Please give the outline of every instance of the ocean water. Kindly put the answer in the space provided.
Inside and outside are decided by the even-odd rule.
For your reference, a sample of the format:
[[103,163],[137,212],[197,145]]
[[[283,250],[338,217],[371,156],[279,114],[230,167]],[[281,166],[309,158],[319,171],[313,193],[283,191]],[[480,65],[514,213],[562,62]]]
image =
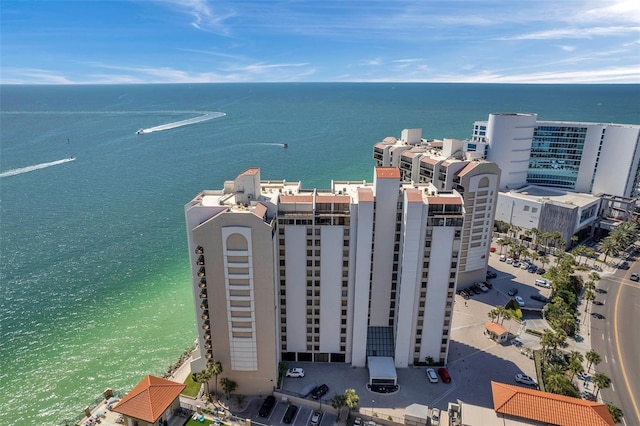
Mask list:
[[0,408],[0,425],[64,424],[80,416],[83,409],[109,387],[123,395],[146,374],[162,375],[194,341],[195,335],[183,206],[202,189],[217,189],[248,167],[260,167],[262,178],[302,181],[304,187],[329,188],[331,179],[372,179],[372,145],[387,136],[399,136],[403,128],[422,127],[424,138],[469,137],[474,120],[486,120],[490,112],[536,112],[541,120],[568,120],[640,124],[640,85],[483,85],[461,84],[317,84],[247,84],[80,86],[0,86]]

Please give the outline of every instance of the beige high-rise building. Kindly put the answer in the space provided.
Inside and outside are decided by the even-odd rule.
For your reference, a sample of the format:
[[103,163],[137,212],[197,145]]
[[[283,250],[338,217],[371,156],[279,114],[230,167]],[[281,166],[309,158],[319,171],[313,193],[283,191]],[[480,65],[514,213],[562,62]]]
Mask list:
[[494,163],[485,160],[486,145],[473,142],[453,139],[435,140],[422,139],[422,129],[404,129],[400,138],[388,137],[373,146],[373,157],[378,166],[394,166],[399,168],[402,180],[416,184],[430,183],[441,192],[454,190],[460,193],[464,199],[465,215],[465,223],[462,236],[458,274],[458,286],[467,286],[475,282],[486,280],[486,275],[501,174],[500,168]]
[[370,357],[391,357],[396,368],[424,362],[427,357],[446,362],[465,215],[463,201],[457,190],[440,191],[430,183],[402,183],[397,167],[375,167],[373,183],[334,180],[329,190],[303,190],[300,183],[260,179],[259,169],[249,169],[225,184],[222,191],[203,191],[185,207],[199,345],[193,356],[191,372],[202,371],[210,360],[222,362],[223,375],[238,383],[238,391],[244,394],[265,394],[276,386],[278,362],[335,362],[364,367]]

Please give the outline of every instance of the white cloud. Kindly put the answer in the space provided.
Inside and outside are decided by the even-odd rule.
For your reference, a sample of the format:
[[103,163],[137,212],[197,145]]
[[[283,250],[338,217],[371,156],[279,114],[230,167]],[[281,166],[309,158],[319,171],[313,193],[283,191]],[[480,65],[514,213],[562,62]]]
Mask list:
[[640,26],[633,27],[617,26],[613,26],[609,27],[593,27],[583,28],[575,27],[569,28],[553,29],[513,36],[501,37],[498,39],[503,40],[534,40],[557,39],[574,38],[572,39],[589,38],[597,36],[628,35],[632,32],[640,32]]
[[564,51],[571,52],[573,51],[577,48],[574,46],[565,45],[561,45],[557,47]]
[[192,21],[190,25],[200,30],[217,33],[224,35],[229,34],[229,28],[225,23],[226,19],[236,16],[236,12],[230,9],[223,11],[221,6],[215,10],[210,6],[210,2],[206,0],[161,0],[160,5],[167,5],[181,12],[192,16]]

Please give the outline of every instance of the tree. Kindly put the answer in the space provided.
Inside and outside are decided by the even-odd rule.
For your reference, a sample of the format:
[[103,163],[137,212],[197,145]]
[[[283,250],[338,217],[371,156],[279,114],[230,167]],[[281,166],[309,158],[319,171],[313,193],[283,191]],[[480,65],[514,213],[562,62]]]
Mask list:
[[570,355],[568,370],[572,373],[570,381],[572,381],[576,374],[583,373],[584,369],[583,363],[584,357],[581,353],[577,351],[573,351]]
[[498,314],[497,309],[494,308],[488,312],[488,315],[491,321],[493,322],[497,322]]
[[611,415],[615,423],[620,423],[621,419],[622,421],[623,414],[622,410],[618,407],[612,404],[607,404],[607,408]]
[[593,377],[593,382],[596,387],[596,395],[595,393],[596,400],[601,389],[610,387],[610,379],[605,375],[601,373],[595,373]]
[[218,383],[218,375],[222,373],[223,369],[222,364],[218,361],[212,361],[207,365],[207,369],[206,370],[209,377],[210,378],[214,376],[215,376],[215,392],[216,400],[218,397],[217,387]]
[[605,254],[604,262],[606,263],[607,257],[617,255],[619,251],[619,247],[616,241],[610,237],[605,237],[598,245],[598,249]]
[[[584,298],[586,302],[585,304],[585,308],[584,312],[586,313],[590,301],[591,302],[596,299],[595,298],[596,296],[594,291],[590,289],[584,293],[583,299]],[[585,317],[586,319],[586,314]]]
[[210,378],[207,374],[206,370],[204,370],[200,372],[195,374],[193,378],[196,382],[201,384],[201,385],[206,383],[206,393],[208,396],[209,392],[209,384],[208,382]]
[[557,394],[561,393],[565,386],[565,379],[563,374],[549,374],[545,375],[544,382],[545,387],[546,391]]
[[596,272],[591,272],[588,276],[589,280],[596,282],[600,280],[601,278],[601,276]]
[[548,263],[549,263],[549,259],[547,255],[544,255],[539,258],[541,259],[539,259],[542,264],[543,270]]
[[591,350],[586,353],[586,359],[588,363],[587,366],[587,372],[589,372],[592,365],[596,366],[600,363],[602,359],[600,355],[596,352],[593,350]]
[[346,406],[345,405],[346,401],[345,400],[345,395],[341,395],[335,394],[332,398],[330,402],[332,407],[338,412],[338,415],[336,420],[339,421],[341,417],[341,409]]
[[359,397],[356,393],[354,389],[346,389],[344,395],[343,394],[344,400],[344,404],[348,409],[348,417],[350,417],[351,411],[355,409],[359,404]]
[[237,388],[237,383],[234,381],[228,378],[225,377],[220,379],[220,382],[224,392],[227,399],[229,399],[230,394],[234,392]]

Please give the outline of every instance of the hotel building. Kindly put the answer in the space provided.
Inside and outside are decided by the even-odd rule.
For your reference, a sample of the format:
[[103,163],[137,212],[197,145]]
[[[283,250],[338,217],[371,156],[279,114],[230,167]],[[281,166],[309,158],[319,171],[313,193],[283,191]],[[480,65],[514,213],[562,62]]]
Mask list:
[[485,160],[484,145],[469,141],[462,141],[454,139],[434,140],[422,140],[422,129],[403,129],[400,138],[388,137],[373,146],[373,157],[378,166],[391,166],[399,168],[402,181],[416,185],[429,183],[439,190],[448,191],[455,190],[464,197],[465,221],[462,233],[458,271],[458,285],[467,286],[475,282],[485,281],[501,172],[496,164]]
[[[461,255],[465,213],[462,197],[455,189],[443,189],[426,182],[403,183],[398,167],[375,167],[373,183],[334,180],[329,190],[303,190],[300,183],[261,180],[259,169],[248,169],[217,191],[203,191],[185,206],[185,211],[199,346],[193,354],[191,372],[202,371],[209,360],[221,361],[225,375],[236,382],[244,394],[270,393],[276,384],[279,361],[339,362],[364,367],[369,356],[392,357],[396,367],[406,367],[429,358],[443,362],[447,358],[454,297]],[[488,191],[489,183],[481,177],[473,181],[479,192]]]
[[485,158],[498,164],[502,171],[500,186],[501,190],[519,189],[529,184],[560,188],[576,192],[589,193],[594,195],[605,194],[621,197],[637,197],[640,181],[640,153],[638,149],[640,138],[640,125],[554,121],[537,121],[537,114],[502,113],[489,115],[488,121],[478,121],[474,123],[471,144],[486,152]]

